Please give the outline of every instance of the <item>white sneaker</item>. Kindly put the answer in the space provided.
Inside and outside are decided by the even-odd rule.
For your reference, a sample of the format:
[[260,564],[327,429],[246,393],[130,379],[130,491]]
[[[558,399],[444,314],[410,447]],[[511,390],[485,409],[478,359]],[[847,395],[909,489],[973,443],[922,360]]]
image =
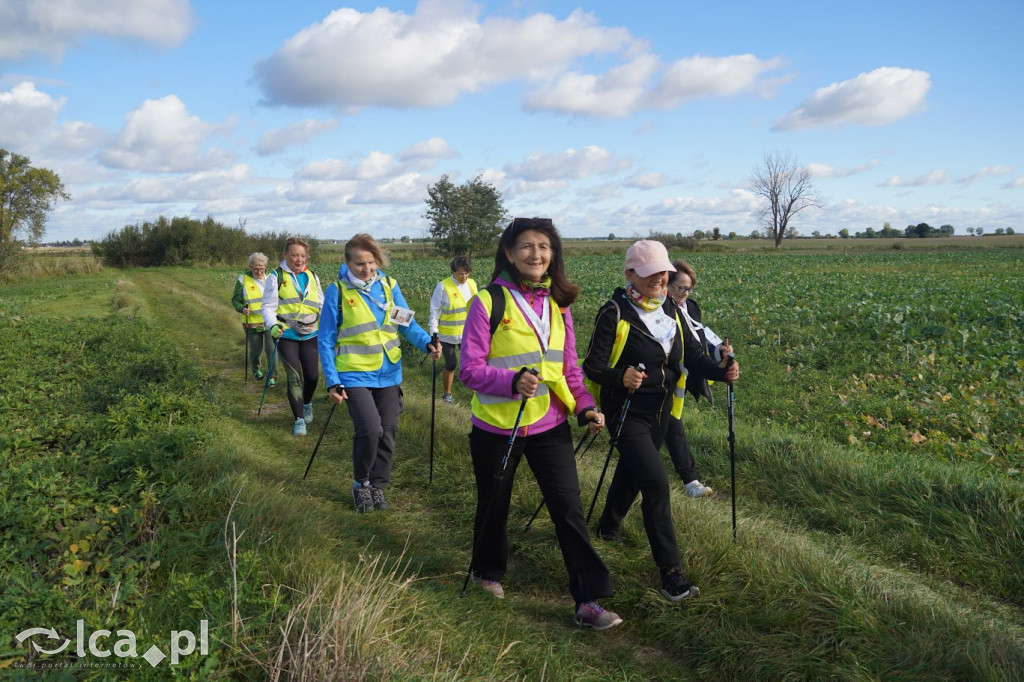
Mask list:
[[500,582],[482,578],[474,573],[471,576],[473,583],[479,587],[484,591],[489,593],[499,599],[504,599],[504,591]]
[[685,493],[688,497],[697,498],[713,494],[713,489],[703,484],[698,480],[694,480],[685,485]]

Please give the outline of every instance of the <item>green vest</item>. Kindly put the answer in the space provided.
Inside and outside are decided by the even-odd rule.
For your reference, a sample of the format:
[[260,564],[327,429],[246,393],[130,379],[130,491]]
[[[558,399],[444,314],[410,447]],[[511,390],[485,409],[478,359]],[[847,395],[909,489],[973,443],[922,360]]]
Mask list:
[[[487,361],[489,367],[517,370],[523,367],[537,367],[542,380],[533,398],[528,399],[520,422],[520,426],[527,426],[539,420],[549,411],[552,391],[571,414],[575,412],[576,403],[563,373],[566,328],[562,314],[555,301],[549,297],[551,332],[548,349],[543,354],[537,334],[504,286],[505,310],[503,318],[492,336]],[[492,395],[475,392],[472,401],[472,414],[488,424],[503,429],[512,430],[521,405],[521,398]],[[490,316],[492,302],[490,293],[485,289],[476,294]]]
[[335,367],[339,372],[376,371],[382,367],[385,352],[392,363],[397,363],[401,357],[400,339],[397,325],[388,322],[388,313],[394,304],[392,290],[393,280],[386,276],[381,279],[386,298],[384,324],[380,325],[363,296],[355,289],[348,286],[341,280],[337,281],[339,317],[342,321],[338,329],[335,351]]
[[[455,344],[460,343],[467,315],[468,303],[460,292],[456,283],[452,278],[448,277],[442,283],[450,307],[441,309],[438,326],[438,335],[440,340],[446,343]],[[468,279],[467,282],[472,296],[477,294],[477,285],[473,279]]]

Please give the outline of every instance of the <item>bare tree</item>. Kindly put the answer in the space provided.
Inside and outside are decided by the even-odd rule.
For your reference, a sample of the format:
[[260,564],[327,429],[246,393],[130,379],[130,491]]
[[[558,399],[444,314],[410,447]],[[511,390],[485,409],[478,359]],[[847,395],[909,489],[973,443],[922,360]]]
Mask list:
[[750,177],[750,187],[754,193],[765,200],[766,205],[759,213],[759,218],[764,226],[765,236],[773,239],[777,248],[783,239],[797,234],[789,224],[793,216],[806,208],[818,205],[814,197],[814,189],[808,167],[799,165],[791,155],[774,151],[765,155],[760,165],[754,168]]

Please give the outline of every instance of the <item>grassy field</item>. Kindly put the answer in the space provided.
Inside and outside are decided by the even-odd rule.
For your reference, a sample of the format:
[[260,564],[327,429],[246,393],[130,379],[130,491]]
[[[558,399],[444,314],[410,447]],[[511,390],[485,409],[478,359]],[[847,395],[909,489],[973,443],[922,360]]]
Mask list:
[[[872,252],[803,253],[796,249],[685,253],[699,274],[698,296],[710,326],[733,339],[744,372],[736,388],[738,542],[732,542],[724,387],[716,386],[717,407],[688,402],[685,417],[703,480],[719,491],[712,499],[690,500],[677,487],[673,507],[686,568],[703,593],[683,606],[663,602],[637,509],[627,518],[625,547],[598,545],[612,572],[617,594],[605,602],[627,621],[607,634],[572,627],[571,604],[550,521],[543,514],[528,534],[520,531],[541,498],[526,467],[519,470],[510,521],[512,556],[501,603],[475,591],[458,597],[468,560],[474,491],[467,445],[469,394],[457,384],[455,406],[437,405],[433,485],[428,485],[432,363],[406,348],[405,397],[390,512],[359,516],[350,509],[350,419],[335,413],[307,481],[301,478],[328,411],[321,391],[309,438],[293,439],[283,393],[272,388],[258,417],[260,386],[243,380],[242,333],[229,303],[234,272],[221,269],[112,270],[11,284],[0,295],[0,314],[7,320],[0,358],[8,391],[1,397],[0,572],[12,578],[0,601],[4,638],[0,671],[17,676],[31,665],[79,658],[39,655],[13,634],[38,625],[72,637],[79,618],[87,631],[125,627],[139,633],[139,653],[206,618],[210,628],[210,654],[186,656],[172,671],[184,678],[599,680],[702,679],[1013,680],[1024,670],[1024,486],[1021,481],[1023,259],[1018,248],[918,250],[886,248]],[[573,311],[583,352],[596,308],[620,279],[621,256],[589,252],[571,256],[569,274],[585,288]],[[389,267],[421,317],[444,261],[408,258]],[[584,504],[593,493],[606,450],[603,437],[579,465]],[[327,284],[340,259],[328,250],[315,268]],[[168,678],[173,669],[144,663],[131,677]],[[76,677],[106,679],[102,671],[76,670]]]

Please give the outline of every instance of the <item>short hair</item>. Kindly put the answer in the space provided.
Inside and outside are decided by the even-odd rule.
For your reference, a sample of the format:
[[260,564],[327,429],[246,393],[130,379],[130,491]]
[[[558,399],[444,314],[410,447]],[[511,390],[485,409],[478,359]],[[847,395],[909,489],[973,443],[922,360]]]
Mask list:
[[263,264],[264,266],[268,265],[269,261],[268,257],[261,252],[254,252],[249,256],[248,261],[248,265],[250,269],[256,264]]
[[547,274],[551,277],[551,296],[559,306],[564,307],[571,305],[579,295],[580,289],[568,279],[565,273],[562,242],[551,218],[534,218],[515,218],[506,228],[500,237],[495,256],[495,265],[491,280],[492,282],[505,271],[518,284],[521,276],[509,260],[505,251],[514,247],[520,235],[530,229],[548,236],[552,249],[552,255]]
[[450,265],[450,269],[453,273],[461,269],[471,272],[472,268],[471,259],[465,255],[459,255],[452,259]]
[[295,245],[299,245],[303,247],[306,251],[308,256],[309,249],[309,245],[303,238],[299,237],[289,237],[286,241],[282,253],[283,255],[287,255],[290,246]]
[[695,287],[697,282],[697,275],[691,266],[684,259],[677,259],[671,264],[676,268],[676,272],[669,272],[669,283],[674,282],[682,274],[686,274],[691,279],[691,287]]
[[353,249],[360,249],[371,253],[374,257],[379,268],[387,266],[387,259],[377,242],[370,234],[361,233],[355,235],[346,243],[344,252],[346,262],[351,260],[351,253]]

